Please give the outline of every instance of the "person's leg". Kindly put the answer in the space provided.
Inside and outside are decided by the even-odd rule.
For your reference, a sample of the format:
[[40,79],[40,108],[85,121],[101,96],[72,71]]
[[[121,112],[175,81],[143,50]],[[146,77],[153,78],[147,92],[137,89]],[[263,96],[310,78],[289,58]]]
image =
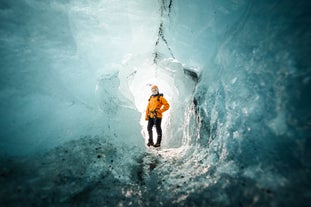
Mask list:
[[148,124],[147,128],[149,137],[148,144],[146,145],[151,146],[152,144],[152,146],[154,145],[153,140],[153,135],[152,128],[154,124],[154,119],[150,118],[148,120]]
[[155,122],[157,134],[157,141],[155,147],[159,147],[161,144],[162,136],[161,121],[162,119],[161,118],[157,118]]

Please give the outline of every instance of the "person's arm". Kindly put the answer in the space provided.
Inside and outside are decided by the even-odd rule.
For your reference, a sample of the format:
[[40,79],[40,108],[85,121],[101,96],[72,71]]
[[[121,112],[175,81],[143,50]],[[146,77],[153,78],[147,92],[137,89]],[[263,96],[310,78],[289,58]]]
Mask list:
[[149,118],[149,101],[146,109],[145,121],[146,120],[150,119]]
[[164,112],[168,110],[170,106],[166,99],[163,97],[161,97],[161,103],[163,104],[159,112],[162,114]]

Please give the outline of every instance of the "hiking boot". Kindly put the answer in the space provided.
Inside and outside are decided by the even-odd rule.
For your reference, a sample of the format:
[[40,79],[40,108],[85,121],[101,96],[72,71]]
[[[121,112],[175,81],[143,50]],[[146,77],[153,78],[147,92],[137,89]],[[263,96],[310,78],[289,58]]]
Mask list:
[[148,142],[147,146],[150,147],[150,146],[154,146],[154,144],[150,142]]
[[157,143],[153,146],[156,147],[160,147],[160,145],[161,144]]

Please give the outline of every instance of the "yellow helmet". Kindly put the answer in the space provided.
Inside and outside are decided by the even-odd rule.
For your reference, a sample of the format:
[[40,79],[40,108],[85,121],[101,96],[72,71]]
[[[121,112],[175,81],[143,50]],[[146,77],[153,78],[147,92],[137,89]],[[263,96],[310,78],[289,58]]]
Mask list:
[[151,90],[156,89],[158,89],[158,86],[157,85],[153,85],[151,88]]
[[154,84],[151,88],[152,94],[155,95],[159,93],[158,87],[155,85]]

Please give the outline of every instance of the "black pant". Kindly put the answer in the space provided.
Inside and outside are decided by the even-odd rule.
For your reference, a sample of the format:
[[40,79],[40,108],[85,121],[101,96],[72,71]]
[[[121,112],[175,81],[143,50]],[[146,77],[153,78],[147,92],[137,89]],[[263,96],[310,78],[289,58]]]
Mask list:
[[155,124],[156,127],[157,135],[157,143],[160,144],[161,142],[162,137],[161,120],[163,119],[159,118],[150,118],[149,116],[147,130],[148,130],[149,138],[149,143],[153,143],[153,135],[152,128]]

